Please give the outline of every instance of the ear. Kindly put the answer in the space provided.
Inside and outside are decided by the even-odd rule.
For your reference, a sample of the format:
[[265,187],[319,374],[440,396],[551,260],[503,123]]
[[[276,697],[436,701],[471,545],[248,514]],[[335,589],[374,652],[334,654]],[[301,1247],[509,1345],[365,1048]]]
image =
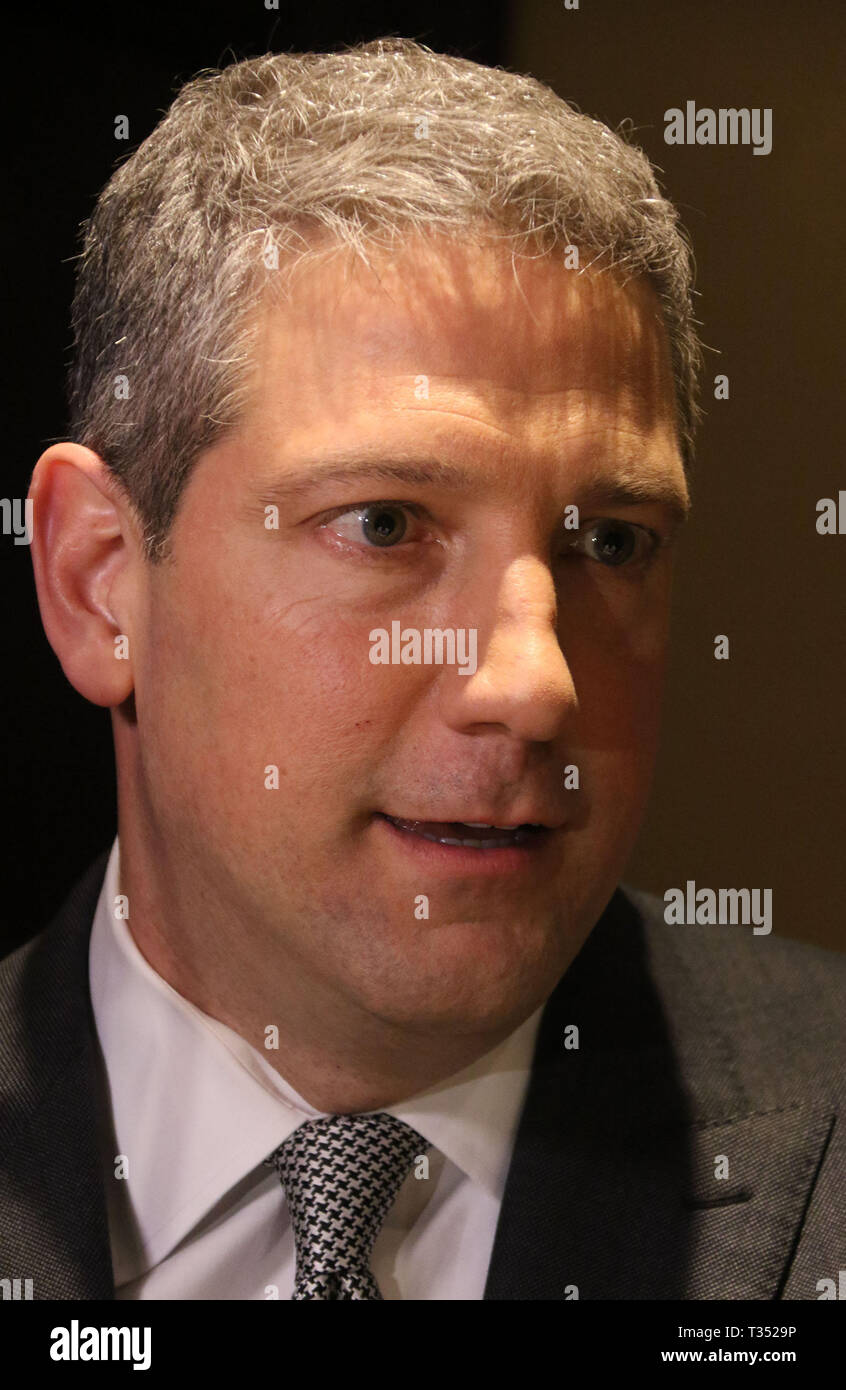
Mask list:
[[51,445],[37,461],[28,495],[33,504],[31,549],[39,607],[45,632],[67,678],[79,693],[98,706],[119,707],[133,691],[133,575],[137,574],[140,555],[138,530],[123,492],[99,456],[83,446],[68,442]]

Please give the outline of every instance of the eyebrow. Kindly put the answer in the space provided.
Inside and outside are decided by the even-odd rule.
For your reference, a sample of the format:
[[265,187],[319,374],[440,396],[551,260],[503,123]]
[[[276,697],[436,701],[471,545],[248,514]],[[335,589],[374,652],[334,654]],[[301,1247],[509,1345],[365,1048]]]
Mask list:
[[661,505],[670,512],[675,523],[681,525],[689,519],[691,504],[686,488],[681,488],[675,478],[671,475],[662,472],[654,475],[637,477],[630,474],[609,477],[607,481],[597,477],[583,489],[583,495],[588,499],[581,507],[581,511],[592,505],[612,506]]
[[393,452],[390,461],[381,453],[377,456],[352,458],[348,455],[338,463],[326,462],[326,454],[294,471],[261,487],[260,500],[274,502],[293,499],[325,484],[375,480],[421,486],[437,486],[456,491],[469,488],[479,481],[478,472],[457,464],[435,459],[405,459],[400,452]]
[[[378,455],[351,457],[348,452],[341,461],[333,462],[324,454],[291,473],[259,485],[258,502],[264,506],[294,500],[325,484],[382,481],[414,486],[434,486],[453,491],[469,491],[479,484],[479,471],[457,463],[434,458],[425,459],[405,457],[394,450],[388,460],[381,451]],[[605,478],[596,473],[578,489],[585,500],[580,505],[581,510],[596,506],[629,506],[649,504],[665,506],[679,525],[688,519],[690,503],[685,491],[670,473],[660,472],[639,477],[628,470]]]

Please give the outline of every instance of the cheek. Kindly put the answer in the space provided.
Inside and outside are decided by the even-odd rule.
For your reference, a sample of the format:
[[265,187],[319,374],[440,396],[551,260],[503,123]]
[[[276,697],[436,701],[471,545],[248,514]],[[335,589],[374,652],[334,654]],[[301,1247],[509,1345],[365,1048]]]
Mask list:
[[630,637],[613,636],[613,640],[583,630],[568,642],[566,654],[579,704],[576,720],[578,743],[583,747],[602,752],[615,752],[633,762],[648,761],[654,755],[659,731],[667,655],[666,624],[657,620],[646,630],[642,628]]
[[666,660],[666,623],[656,615],[653,622],[631,629],[618,629],[612,634],[603,627],[572,642],[568,658],[579,700],[579,712],[570,731],[575,762],[582,764],[582,780],[589,812],[587,839],[596,846],[613,846],[616,859],[622,860],[630,852],[646,811],[657,751]]
[[166,737],[175,743],[174,756],[183,762],[200,743],[214,763],[204,775],[214,779],[217,794],[231,803],[240,796],[249,799],[253,781],[269,764],[279,768],[280,783],[296,793],[298,813],[311,801],[323,806],[340,804],[339,784],[351,795],[366,789],[367,779],[404,722],[415,698],[417,668],[374,666],[370,660],[372,622],[344,616],[328,602],[296,602],[286,606],[259,598],[236,605],[222,594],[214,603],[207,593],[196,598],[196,606],[180,605],[157,635],[158,649],[169,656],[157,662],[161,709],[171,710]]

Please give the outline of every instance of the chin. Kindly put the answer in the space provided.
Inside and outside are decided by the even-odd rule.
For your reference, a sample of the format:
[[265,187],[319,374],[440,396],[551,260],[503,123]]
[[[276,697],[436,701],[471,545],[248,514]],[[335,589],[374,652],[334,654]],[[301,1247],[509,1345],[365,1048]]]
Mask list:
[[[367,1010],[393,1026],[433,1033],[465,1034],[495,1032],[509,1024],[515,1029],[554,988],[564,969],[556,942],[510,939],[508,952],[469,948],[465,932],[461,949],[450,954],[444,949],[412,971],[411,964],[391,978],[388,971],[376,981],[370,980],[361,1000]],[[498,924],[472,923],[473,934],[488,935],[488,947]],[[457,928],[441,927],[442,935]]]
[[501,1033],[503,1037],[513,1031],[537,1007],[530,1003],[523,1007],[512,995],[507,998],[468,1001],[464,998],[430,998],[398,1008],[395,1000],[381,1010],[373,1010],[384,1022],[408,1032],[417,1032],[423,1037],[447,1038]]

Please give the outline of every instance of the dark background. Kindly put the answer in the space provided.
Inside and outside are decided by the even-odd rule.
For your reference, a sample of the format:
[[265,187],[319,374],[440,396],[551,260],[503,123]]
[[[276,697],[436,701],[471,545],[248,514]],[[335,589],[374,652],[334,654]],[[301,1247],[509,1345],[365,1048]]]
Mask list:
[[[838,0],[815,0],[813,6],[763,0],[586,0],[573,12],[559,0],[464,0],[443,9],[432,4],[325,4],[266,11],[262,0],[184,6],[83,3],[39,8],[27,19],[4,19],[5,181],[8,245],[3,261],[7,362],[4,374],[7,440],[0,494],[23,499],[38,455],[65,432],[63,377],[70,353],[69,311],[78,228],[126,146],[113,140],[114,116],[128,115],[132,148],[150,132],[182,83],[200,69],[271,51],[325,49],[392,33],[415,37],[432,48],[531,73],[611,127],[628,118],[692,235],[698,264],[699,314],[708,351],[693,511],[680,565],[664,740],[649,817],[626,879],[658,893],[675,886],[773,888],[774,933],[845,949],[841,888],[843,879],[846,655],[843,614],[846,538],[816,534],[816,502],[845,488],[840,350],[845,308],[840,260],[843,125],[841,67],[846,15]],[[0,955],[46,923],[80,873],[116,831],[110,716],[85,702],[67,683],[41,629],[28,548],[0,535],[6,664],[0,728],[6,773]],[[689,100],[700,106],[773,108],[773,151],[764,158],[748,147],[666,146],[663,110]],[[731,660],[714,661],[714,636],[730,636]],[[712,399],[716,373],[730,376],[730,400]]]

